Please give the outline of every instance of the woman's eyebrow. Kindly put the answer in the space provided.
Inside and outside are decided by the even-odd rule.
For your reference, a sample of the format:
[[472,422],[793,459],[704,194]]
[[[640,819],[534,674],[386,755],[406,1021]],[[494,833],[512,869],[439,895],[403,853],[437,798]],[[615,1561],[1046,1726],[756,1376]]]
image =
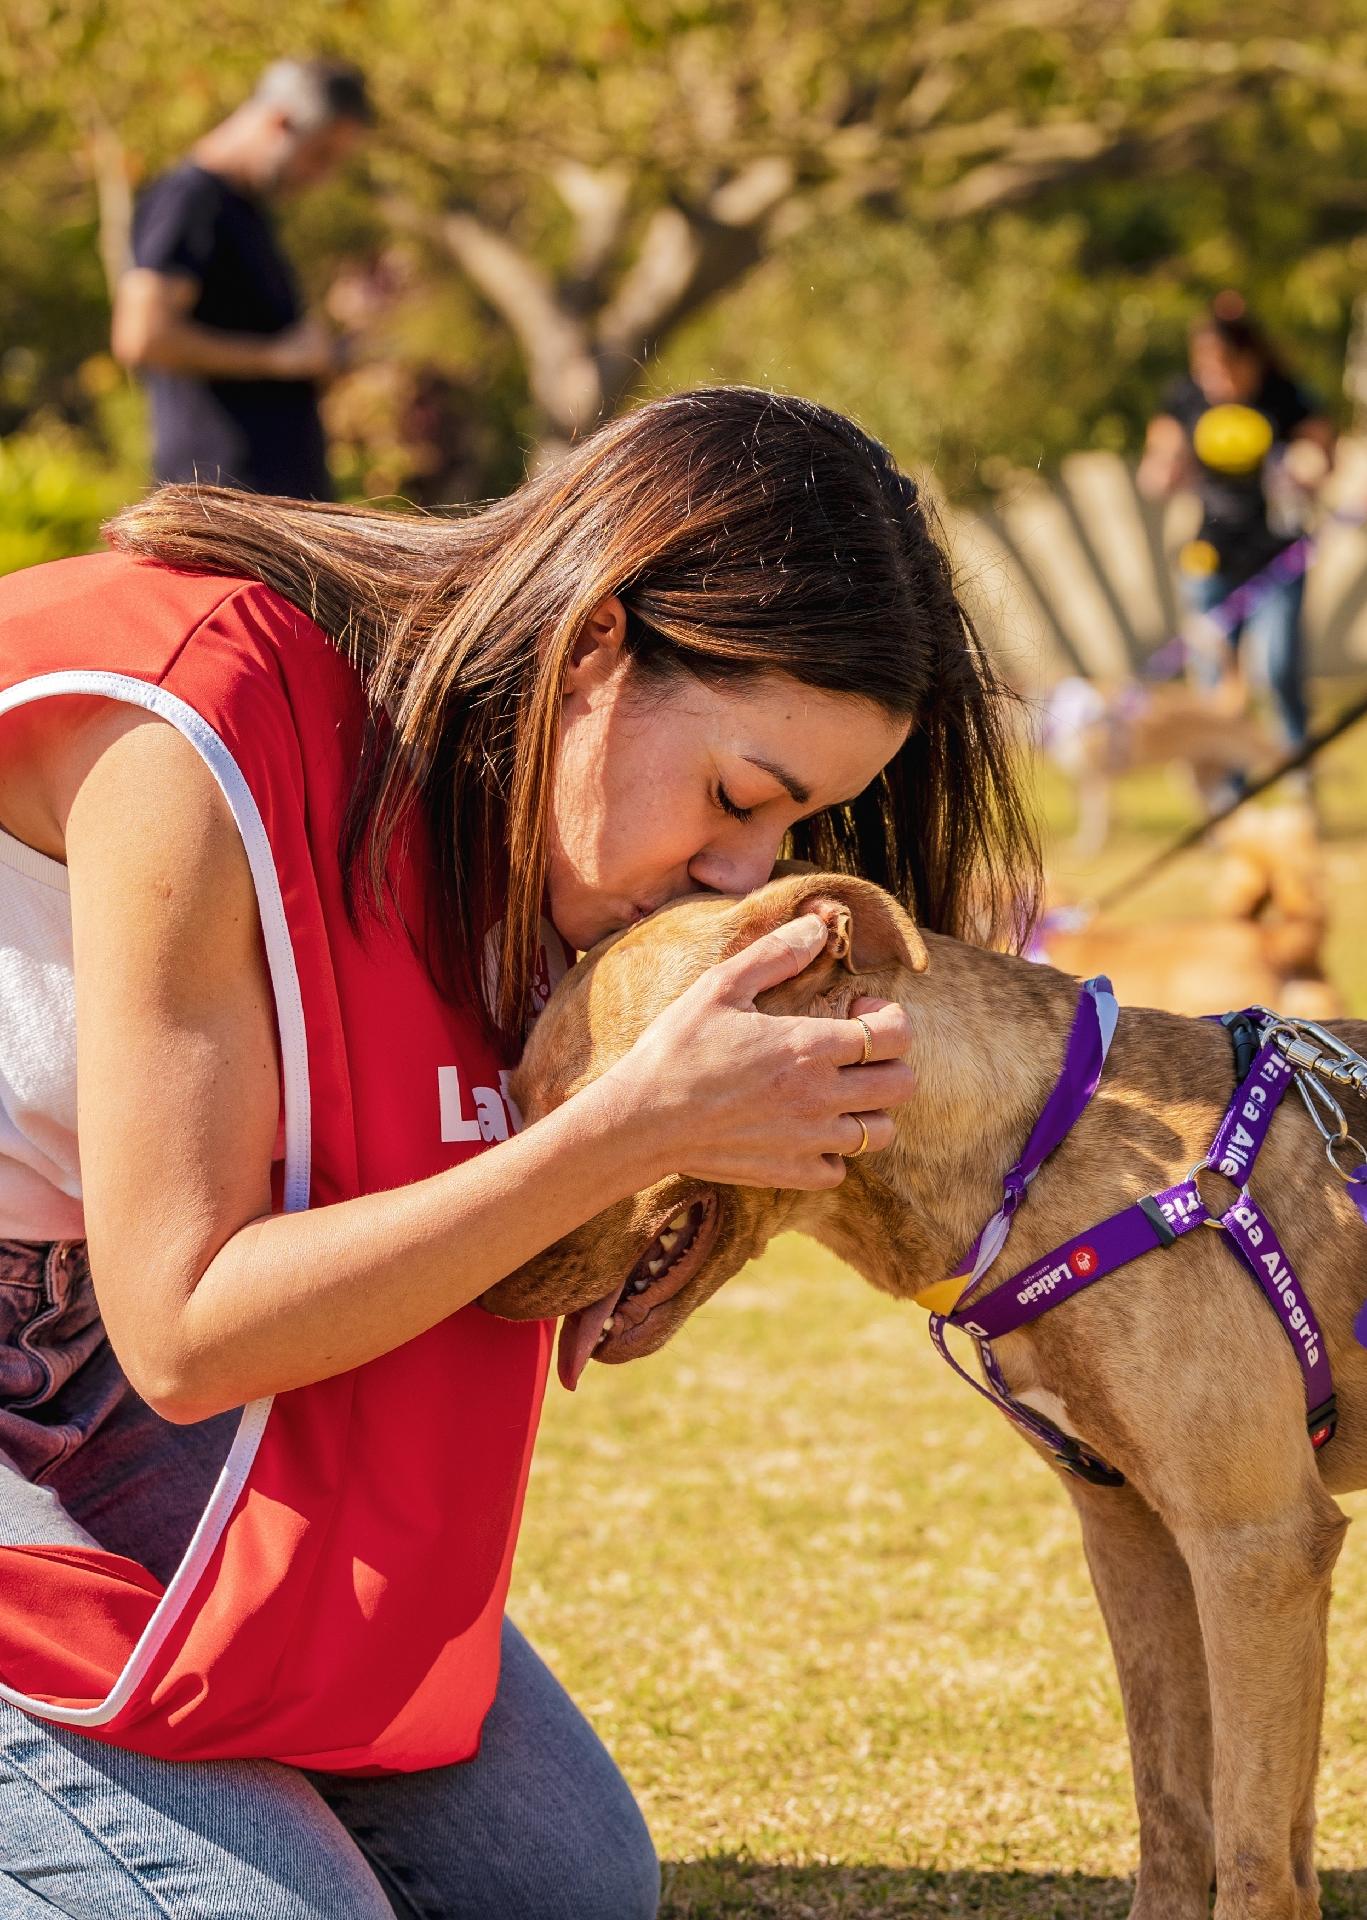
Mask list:
[[743,758],[750,764],[767,773],[786,789],[793,800],[800,805],[804,805],[811,799],[811,791],[808,787],[780,765],[756,756],[744,755]]

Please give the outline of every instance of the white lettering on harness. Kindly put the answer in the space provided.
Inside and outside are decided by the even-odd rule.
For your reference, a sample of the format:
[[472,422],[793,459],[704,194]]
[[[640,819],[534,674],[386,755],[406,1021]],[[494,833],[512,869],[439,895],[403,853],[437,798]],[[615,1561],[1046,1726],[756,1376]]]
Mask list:
[[470,1118],[465,1114],[459,1069],[453,1065],[437,1069],[441,1137],[442,1143],[462,1143],[478,1141],[492,1143],[507,1140],[510,1132],[510,1115],[503,1091],[485,1087],[474,1087],[475,1114]]
[[1160,1201],[1160,1210],[1170,1225],[1181,1227],[1201,1210],[1201,1202],[1196,1194],[1189,1192],[1180,1192],[1175,1195]]
[[[1285,1307],[1290,1328],[1300,1337],[1308,1364],[1312,1366],[1318,1364],[1320,1357],[1315,1331],[1304,1308],[1300,1303],[1292,1282],[1294,1277],[1284,1258],[1272,1249],[1258,1256],[1259,1263],[1267,1273],[1271,1285]],[[1265,1237],[1257,1210],[1248,1201],[1240,1201],[1232,1211],[1232,1217],[1243,1230],[1250,1245],[1255,1249],[1262,1246]]]
[[1254,1145],[1253,1136],[1237,1121],[1234,1132],[1227,1144],[1218,1170],[1228,1178],[1237,1178],[1247,1170],[1251,1150]]
[[1017,1293],[1018,1302],[1023,1305],[1049,1295],[1059,1286],[1073,1277],[1071,1266],[1065,1261],[1034,1276]]

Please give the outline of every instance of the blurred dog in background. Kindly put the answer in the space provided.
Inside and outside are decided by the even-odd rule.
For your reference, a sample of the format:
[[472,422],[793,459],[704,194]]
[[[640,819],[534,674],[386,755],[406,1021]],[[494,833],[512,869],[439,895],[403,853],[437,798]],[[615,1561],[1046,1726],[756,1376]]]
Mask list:
[[1247,708],[1243,685],[1233,676],[1210,690],[1179,682],[1148,686],[1133,681],[1109,687],[1076,676],[1059,681],[1042,708],[1039,744],[1047,757],[1073,784],[1078,809],[1073,852],[1087,858],[1103,848],[1111,827],[1113,782],[1118,776],[1141,768],[1173,764],[1184,770],[1203,808],[1209,813],[1239,782],[1272,766],[1275,749],[1268,730]]
[[1122,1002],[1196,1015],[1260,1004],[1290,1015],[1319,1020],[1341,1016],[1347,1009],[1324,969],[1323,947],[1330,920],[1324,853],[1312,808],[1300,801],[1267,807],[1246,806],[1227,820],[1210,836],[1218,854],[1205,916],[1115,920],[1053,899],[1035,933],[1028,955],[1080,977],[1108,973]]

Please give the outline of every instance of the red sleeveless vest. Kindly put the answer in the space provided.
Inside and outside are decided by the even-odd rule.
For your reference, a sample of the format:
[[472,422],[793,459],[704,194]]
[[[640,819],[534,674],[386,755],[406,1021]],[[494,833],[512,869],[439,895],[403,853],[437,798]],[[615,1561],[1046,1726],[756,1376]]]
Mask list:
[[[166,1588],[129,1558],[70,1546],[0,1546],[0,1698],[97,1739],[170,1759],[258,1756],[340,1772],[399,1772],[470,1758],[496,1687],[500,1626],[547,1367],[549,1327],[501,1322],[470,1305],[414,1340],[354,1370],[246,1407],[221,1476],[180,1567]],[[115,554],[36,567],[0,581],[0,710],[67,692],[99,693],[147,708],[175,725],[205,758],[232,808],[252,867],[275,999],[281,1051],[286,1155],[280,1204],[289,1211],[416,1181],[506,1138],[511,1124],[498,1061],[477,1023],[439,996],[403,930],[348,925],[336,845],[365,715],[360,679],[313,622],[256,582],[184,574]],[[402,884],[421,912],[422,866],[410,863]]]

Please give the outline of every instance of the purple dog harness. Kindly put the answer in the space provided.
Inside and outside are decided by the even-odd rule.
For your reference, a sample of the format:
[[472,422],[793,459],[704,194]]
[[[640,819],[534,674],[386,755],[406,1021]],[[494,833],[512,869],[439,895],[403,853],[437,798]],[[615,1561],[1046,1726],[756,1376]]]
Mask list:
[[[1320,1084],[1307,1085],[1312,1071],[1364,1092],[1367,1066],[1334,1036],[1308,1023],[1286,1021],[1259,1008],[1222,1017],[1234,1042],[1239,1083],[1205,1156],[1178,1182],[1135,1203],[1056,1247],[967,1308],[930,1313],[930,1329],[938,1351],[957,1373],[1052,1453],[1064,1469],[1098,1485],[1123,1486],[1123,1474],[1010,1394],[991,1344],[1137,1258],[1174,1242],[1200,1225],[1219,1229],[1264,1294],[1290,1343],[1303,1375],[1310,1442],[1318,1450],[1334,1436],[1337,1414],[1329,1361],[1317,1319],[1267,1216],[1251,1196],[1248,1181],[1280,1100],[1294,1080],[1326,1142],[1328,1153],[1367,1221],[1367,1165],[1345,1172],[1334,1153],[1348,1147],[1358,1162],[1367,1157],[1349,1135],[1337,1103]],[[1005,1245],[1013,1217],[1039,1167],[1068,1134],[1097,1089],[1119,1012],[1109,981],[1101,977],[1084,982],[1059,1076],[1020,1157],[1005,1175],[1003,1201],[955,1272],[965,1294],[987,1273]],[[1222,1215],[1210,1214],[1195,1182],[1208,1168],[1239,1184],[1239,1193]],[[947,1327],[961,1328],[975,1340],[987,1384],[980,1383],[952,1356],[946,1339]],[[1322,1116],[1328,1109],[1338,1117],[1332,1132]]]

